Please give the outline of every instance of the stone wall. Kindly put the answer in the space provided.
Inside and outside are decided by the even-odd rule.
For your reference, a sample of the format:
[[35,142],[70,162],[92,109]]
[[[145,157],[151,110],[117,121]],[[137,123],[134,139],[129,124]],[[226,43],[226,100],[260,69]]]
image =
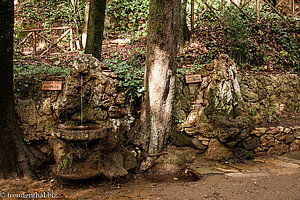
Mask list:
[[276,127],[260,127],[256,128],[250,133],[249,137],[242,141],[240,148],[231,148],[217,139],[213,138],[206,140],[208,149],[205,153],[206,158],[212,160],[224,160],[243,157],[244,158],[251,158],[255,155],[282,155],[282,154],[294,151],[300,151],[300,126],[285,128],[281,126]]
[[[299,150],[299,131],[300,121],[299,111],[300,103],[300,80],[298,76],[294,74],[279,74],[275,75],[265,74],[251,74],[237,73],[235,63],[226,55],[221,55],[219,59],[193,73],[202,75],[202,82],[199,83],[187,84],[183,76],[178,79],[179,90],[177,94],[177,102],[175,106],[175,116],[177,124],[176,129],[177,133],[171,136],[171,141],[178,146],[189,146],[199,150],[205,152],[208,159],[225,159],[238,157],[243,158],[250,158],[257,154],[280,154],[292,151]],[[290,117],[296,119],[283,119],[288,112]],[[258,134],[258,130],[265,130],[265,132]],[[277,124],[275,128],[269,126],[273,126]]]
[[[26,137],[31,140],[39,140],[46,139],[50,136],[51,128],[54,124],[76,125],[80,125],[81,107],[81,77],[82,75],[83,107],[83,120],[84,124],[106,124],[111,125],[115,132],[122,132],[129,128],[128,117],[129,108],[125,103],[125,97],[122,90],[118,86],[118,80],[116,75],[105,67],[97,60],[90,55],[79,57],[71,70],[71,74],[65,78],[57,77],[51,77],[41,76],[37,81],[36,79],[17,80],[15,85],[17,93],[17,109]],[[41,91],[41,85],[44,80],[63,80],[63,87],[61,91]],[[26,83],[27,87],[23,87]]]
[[[19,80],[15,84],[18,97],[17,104],[19,117],[24,131],[26,140],[35,143],[39,143],[39,147],[41,151],[49,155],[53,155],[56,163],[53,172],[63,178],[74,179],[80,179],[103,175],[110,178],[126,175],[128,171],[136,167],[137,163],[136,157],[137,153],[135,148],[125,147],[124,142],[124,138],[130,127],[128,116],[129,108],[125,102],[125,97],[121,88],[117,87],[119,82],[116,75],[91,55],[81,55],[75,62],[69,76],[65,78],[49,77],[41,77],[40,80]],[[58,134],[56,129],[60,127],[73,127],[81,125],[81,111],[83,118],[83,125],[89,125],[89,127],[101,127],[101,137],[94,137],[92,138],[87,135],[82,136],[87,138],[85,141],[78,137],[61,137],[62,134]],[[41,80],[63,80],[63,87],[61,91],[41,91]],[[24,87],[25,81],[28,87]],[[81,107],[81,96],[82,98],[82,110]],[[64,126],[53,126],[60,124]]]
[[[218,59],[193,73],[202,75],[201,83],[186,84],[184,76],[178,75],[178,91],[176,97],[174,115],[176,123],[175,131],[170,138],[170,143],[180,146],[188,146],[206,154],[206,159],[226,159],[238,157],[249,158],[257,154],[280,154],[291,151],[299,150],[299,124],[284,124],[274,126],[273,122],[278,120],[285,113],[292,112],[296,119],[300,119],[299,114],[300,104],[300,81],[298,76],[294,74],[288,74],[266,75],[262,74],[254,75],[238,73],[234,62],[227,55],[223,55]],[[46,146],[50,142],[52,150],[43,146],[40,150],[50,155],[52,151],[59,152],[59,148],[68,146],[59,141],[53,142],[50,128],[57,124],[72,125],[80,125],[80,102],[81,84],[83,95],[83,118],[85,124],[99,124],[107,127],[108,132],[105,140],[92,147],[87,151],[77,148],[81,155],[86,155],[86,159],[90,159],[92,164],[93,159],[85,154],[90,154],[97,158],[94,153],[98,151],[100,143],[105,145],[107,157],[102,160],[117,160],[118,167],[107,166],[106,168],[120,169],[113,172],[106,169],[108,177],[123,175],[136,166],[136,159],[139,155],[139,149],[133,146],[124,146],[127,141],[127,134],[131,126],[128,117],[130,110],[122,91],[118,86],[118,77],[90,55],[81,56],[75,61],[69,77],[64,78],[43,76],[38,80],[17,80],[15,84],[18,97],[17,103],[18,113],[25,133],[25,137],[31,141],[44,141]],[[63,91],[41,91],[41,80],[63,80]],[[60,160],[65,158],[56,153],[55,160]]]
[[255,153],[259,154],[267,152],[267,154],[274,154],[279,155],[292,151],[296,151],[300,150],[300,126],[296,126],[288,128],[285,128],[281,126],[277,126],[279,127],[269,127],[255,128],[251,133],[252,140],[258,141],[257,142],[257,146],[256,144],[252,144],[251,140],[247,141],[244,142],[245,149],[246,148],[253,148]]
[[268,123],[273,122],[277,120],[281,117],[284,112],[288,111],[299,112],[300,110],[300,81],[299,77],[295,74],[261,74],[252,76],[247,74],[240,74],[238,78],[241,88],[242,95],[243,99],[247,104],[247,106],[251,111],[256,123],[266,122]]

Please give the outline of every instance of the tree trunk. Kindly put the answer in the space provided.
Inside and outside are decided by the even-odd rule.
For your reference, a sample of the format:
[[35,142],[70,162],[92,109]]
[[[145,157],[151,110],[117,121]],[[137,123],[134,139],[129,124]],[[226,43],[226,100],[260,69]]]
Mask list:
[[195,16],[194,9],[195,4],[194,0],[191,0],[191,30],[193,33],[194,29],[194,16],[195,18],[194,14]]
[[156,154],[162,151],[172,127],[172,117],[173,103],[175,91],[175,83],[177,64],[177,48],[179,24],[180,0],[151,0],[150,3],[149,26],[149,31],[147,41],[147,48],[146,67],[144,84],[146,89],[145,96],[142,109],[141,120],[142,131],[139,140],[142,147],[149,154]]
[[190,39],[191,34],[188,28],[186,20],[186,12],[187,0],[182,0],[181,4],[180,15],[180,24],[179,33],[178,46],[180,51],[182,51],[184,47],[186,41],[189,41]]
[[86,0],[85,9],[85,13],[82,29],[82,35],[81,39],[82,37],[81,42],[82,46],[85,50],[86,46],[87,36],[88,31],[88,27],[89,11],[89,0]]
[[8,1],[0,0],[0,71],[1,69],[0,78],[0,128],[0,178],[10,178],[25,174],[35,179],[35,174],[31,171],[30,165],[34,165],[36,160],[30,150],[26,147],[19,127],[17,121],[15,109],[15,105],[13,87],[13,37],[14,15],[14,8],[13,1]]
[[90,0],[89,10],[88,29],[86,45],[85,49],[85,53],[91,54],[95,57],[99,59],[101,58],[101,52],[103,36],[104,24],[105,16],[106,0]]

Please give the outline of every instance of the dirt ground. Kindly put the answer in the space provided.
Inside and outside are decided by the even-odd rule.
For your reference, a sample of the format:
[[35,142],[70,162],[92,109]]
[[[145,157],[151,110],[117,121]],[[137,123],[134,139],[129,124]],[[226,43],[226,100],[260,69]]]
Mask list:
[[[209,165],[197,163],[181,173],[170,175],[133,175],[116,180],[106,181],[99,179],[86,182],[83,181],[79,182],[72,181],[66,182],[62,182],[54,178],[50,178],[39,181],[34,181],[26,179],[10,180],[0,180],[0,199],[18,199],[16,195],[23,195],[23,199],[78,199],[82,200],[86,199],[95,200],[100,199],[115,200],[152,200],[156,199],[167,200],[199,200],[203,199],[214,200],[286,200],[300,200],[300,151],[276,157],[261,157],[250,161],[235,163],[210,163]],[[43,198],[35,198],[38,195]],[[26,194],[31,196],[24,197]]]

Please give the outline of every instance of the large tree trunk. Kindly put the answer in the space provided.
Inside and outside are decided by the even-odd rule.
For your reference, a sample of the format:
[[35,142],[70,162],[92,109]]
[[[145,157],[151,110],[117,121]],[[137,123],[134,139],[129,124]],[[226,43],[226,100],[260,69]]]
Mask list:
[[95,57],[99,59],[101,58],[101,53],[103,36],[104,24],[105,16],[106,0],[90,0],[89,9],[88,29],[87,34],[87,38],[85,50],[85,53],[91,54]]
[[25,145],[20,129],[18,125],[15,111],[15,107],[13,87],[13,37],[14,15],[14,8],[13,1],[0,0],[0,72],[1,70],[0,77],[0,131],[0,178],[9,178],[24,174],[33,178],[35,177],[31,170],[30,165],[35,165],[36,160],[30,150]]
[[139,140],[144,150],[149,154],[156,154],[162,151],[172,127],[172,117],[173,103],[175,91],[175,83],[177,64],[176,60],[177,56],[177,46],[179,23],[180,0],[150,0],[149,31],[147,41],[147,48],[146,67],[144,84],[146,89],[145,97],[143,104],[141,119],[142,131]]

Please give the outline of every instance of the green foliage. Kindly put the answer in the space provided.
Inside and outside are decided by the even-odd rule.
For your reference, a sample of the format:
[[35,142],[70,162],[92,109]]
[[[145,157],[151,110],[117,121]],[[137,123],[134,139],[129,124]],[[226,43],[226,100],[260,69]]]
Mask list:
[[299,73],[300,65],[300,41],[299,36],[295,37],[293,37],[291,36],[293,35],[282,32],[278,38],[277,39],[278,43],[281,44],[284,49],[283,51],[280,51],[280,61],[284,64],[286,64],[292,66],[296,72],[298,71]]
[[69,153],[61,155],[64,157],[57,166],[57,170],[60,171],[67,168],[68,164],[70,164],[72,159],[71,158]]
[[[46,74],[47,75],[55,75],[59,76],[64,77],[69,74],[69,68],[65,66],[48,67],[42,64],[42,65],[39,66],[35,65],[14,65],[14,74],[15,78],[33,77],[37,79],[38,75]],[[59,61],[55,61],[57,62]],[[56,63],[58,64],[60,63]]]
[[120,79],[119,84],[119,86],[125,90],[125,94],[129,100],[131,102],[139,100],[145,90],[145,89],[143,85],[144,71],[145,60],[144,56],[145,52],[141,51],[138,51],[138,52],[134,54],[128,62],[122,61],[123,60],[113,59],[111,60],[107,59],[102,62],[105,66],[106,65],[116,73]]
[[28,138],[24,138],[24,140],[26,143],[30,143],[30,140]]
[[[202,22],[218,22],[219,18],[217,17],[220,16],[221,12],[221,1],[215,1],[211,6],[211,8],[214,10],[209,9],[200,17],[202,18],[196,16],[200,16],[205,8],[207,7],[204,2],[205,1],[198,0],[194,0],[194,5],[195,21],[195,25],[196,27],[200,27]],[[186,6],[187,14],[187,21],[188,25],[190,25],[191,13],[191,0],[187,0],[187,8]],[[209,0],[205,2],[208,3],[210,5],[212,2],[213,1]]]
[[231,57],[235,59],[235,61],[239,64],[249,64],[251,60],[251,54],[249,53],[251,48],[251,44],[250,37],[251,36],[250,27],[248,19],[244,17],[240,12],[236,13],[235,14],[234,9],[229,9],[225,11],[224,33],[225,37],[227,40],[229,44],[230,48],[229,52]]
[[133,117],[131,114],[128,114],[128,123],[131,124],[135,121],[134,115]]
[[300,113],[300,103],[290,103],[290,106],[289,107],[292,112],[296,113]]
[[71,1],[67,0],[58,0],[36,1],[26,0],[21,3],[17,13],[17,16],[21,18],[24,22],[29,24],[22,25],[29,29],[28,25],[30,27],[32,23],[35,27],[37,25],[36,23],[42,22],[43,28],[50,28],[57,23],[68,26],[75,26],[80,27],[84,17],[85,0],[79,0],[75,1],[77,5],[72,5]]
[[197,60],[195,60],[193,64],[192,63],[191,68],[181,68],[177,69],[177,73],[183,75],[192,74],[199,70],[203,68],[204,65],[203,64],[199,65],[197,64]]
[[252,117],[253,115],[253,117],[257,115],[258,111],[258,108],[256,107],[252,107],[252,105],[250,105],[250,112]]
[[106,15],[109,20],[110,25],[113,31],[119,32],[122,33],[134,31],[140,31],[144,29],[146,29],[146,22],[148,18],[149,8],[149,0],[134,0],[130,1],[124,0],[112,0],[108,2],[106,10]]

